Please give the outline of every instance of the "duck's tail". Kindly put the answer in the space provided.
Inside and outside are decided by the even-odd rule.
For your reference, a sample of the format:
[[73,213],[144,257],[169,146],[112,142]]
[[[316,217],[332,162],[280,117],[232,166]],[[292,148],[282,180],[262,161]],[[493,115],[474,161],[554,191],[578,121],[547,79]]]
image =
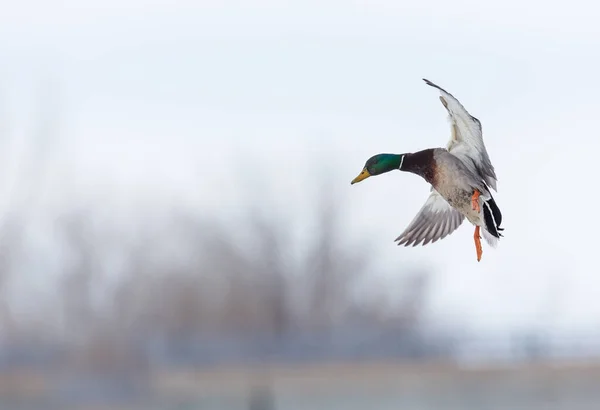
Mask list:
[[502,234],[503,228],[500,227],[502,220],[502,214],[494,199],[490,193],[490,199],[483,203],[483,210],[484,222],[483,237],[490,246],[495,247]]

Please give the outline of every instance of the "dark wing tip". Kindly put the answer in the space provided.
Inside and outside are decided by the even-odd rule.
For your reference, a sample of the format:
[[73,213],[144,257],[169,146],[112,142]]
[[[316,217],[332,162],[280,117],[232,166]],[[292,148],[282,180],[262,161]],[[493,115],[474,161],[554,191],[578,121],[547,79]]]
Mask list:
[[427,85],[440,89],[442,89],[434,83],[429,80],[425,78],[423,78],[423,80]]
[[447,94],[451,96],[453,96],[444,89],[432,82],[424,78],[423,77],[423,81],[428,85],[432,87],[436,88],[442,92]]

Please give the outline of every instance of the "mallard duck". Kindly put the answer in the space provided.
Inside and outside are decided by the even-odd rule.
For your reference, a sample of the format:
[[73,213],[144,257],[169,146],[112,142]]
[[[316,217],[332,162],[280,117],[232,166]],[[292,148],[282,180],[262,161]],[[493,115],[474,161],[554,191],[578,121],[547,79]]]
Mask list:
[[395,170],[410,172],[419,175],[431,185],[431,193],[419,212],[404,231],[395,241],[404,246],[433,243],[448,236],[460,226],[465,217],[475,226],[474,237],[477,261],[481,261],[482,251],[480,230],[490,246],[495,247],[501,235],[502,215],[491,193],[490,188],[497,191],[497,178],[482,137],[482,129],[480,121],[471,115],[455,97],[429,80],[423,79],[425,83],[439,90],[441,102],[448,112],[451,129],[451,136],[446,148],[432,148],[412,153],[396,154],[381,153],[368,159],[359,175],[351,181],[352,185],[369,177]]

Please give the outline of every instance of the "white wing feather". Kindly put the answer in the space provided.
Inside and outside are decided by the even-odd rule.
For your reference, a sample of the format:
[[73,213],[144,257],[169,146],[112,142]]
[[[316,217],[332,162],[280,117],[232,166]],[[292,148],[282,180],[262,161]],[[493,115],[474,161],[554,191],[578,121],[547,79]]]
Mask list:
[[413,220],[401,235],[394,241],[398,241],[398,245],[403,245],[407,246],[411,245],[416,246],[422,241],[424,246],[430,242],[433,243],[447,236],[457,229],[464,220],[464,216],[450,205],[434,188],[427,200]]
[[440,99],[449,114],[449,120],[451,127],[451,136],[447,146],[447,150],[460,159],[477,175],[479,175],[486,183],[490,187],[497,191],[497,179],[494,168],[487,152],[482,135],[482,127],[480,121],[476,118],[470,115],[463,105],[451,94],[428,80],[424,79],[427,84],[439,90],[441,94]]

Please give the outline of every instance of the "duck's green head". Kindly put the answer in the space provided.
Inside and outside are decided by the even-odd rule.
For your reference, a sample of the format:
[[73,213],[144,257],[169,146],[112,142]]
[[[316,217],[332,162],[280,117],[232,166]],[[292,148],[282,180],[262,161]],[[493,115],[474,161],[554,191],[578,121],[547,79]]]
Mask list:
[[371,176],[379,175],[394,170],[401,169],[405,154],[388,154],[384,153],[382,154],[378,154],[373,156],[367,160],[363,169],[359,175],[350,182],[352,184],[359,182]]

